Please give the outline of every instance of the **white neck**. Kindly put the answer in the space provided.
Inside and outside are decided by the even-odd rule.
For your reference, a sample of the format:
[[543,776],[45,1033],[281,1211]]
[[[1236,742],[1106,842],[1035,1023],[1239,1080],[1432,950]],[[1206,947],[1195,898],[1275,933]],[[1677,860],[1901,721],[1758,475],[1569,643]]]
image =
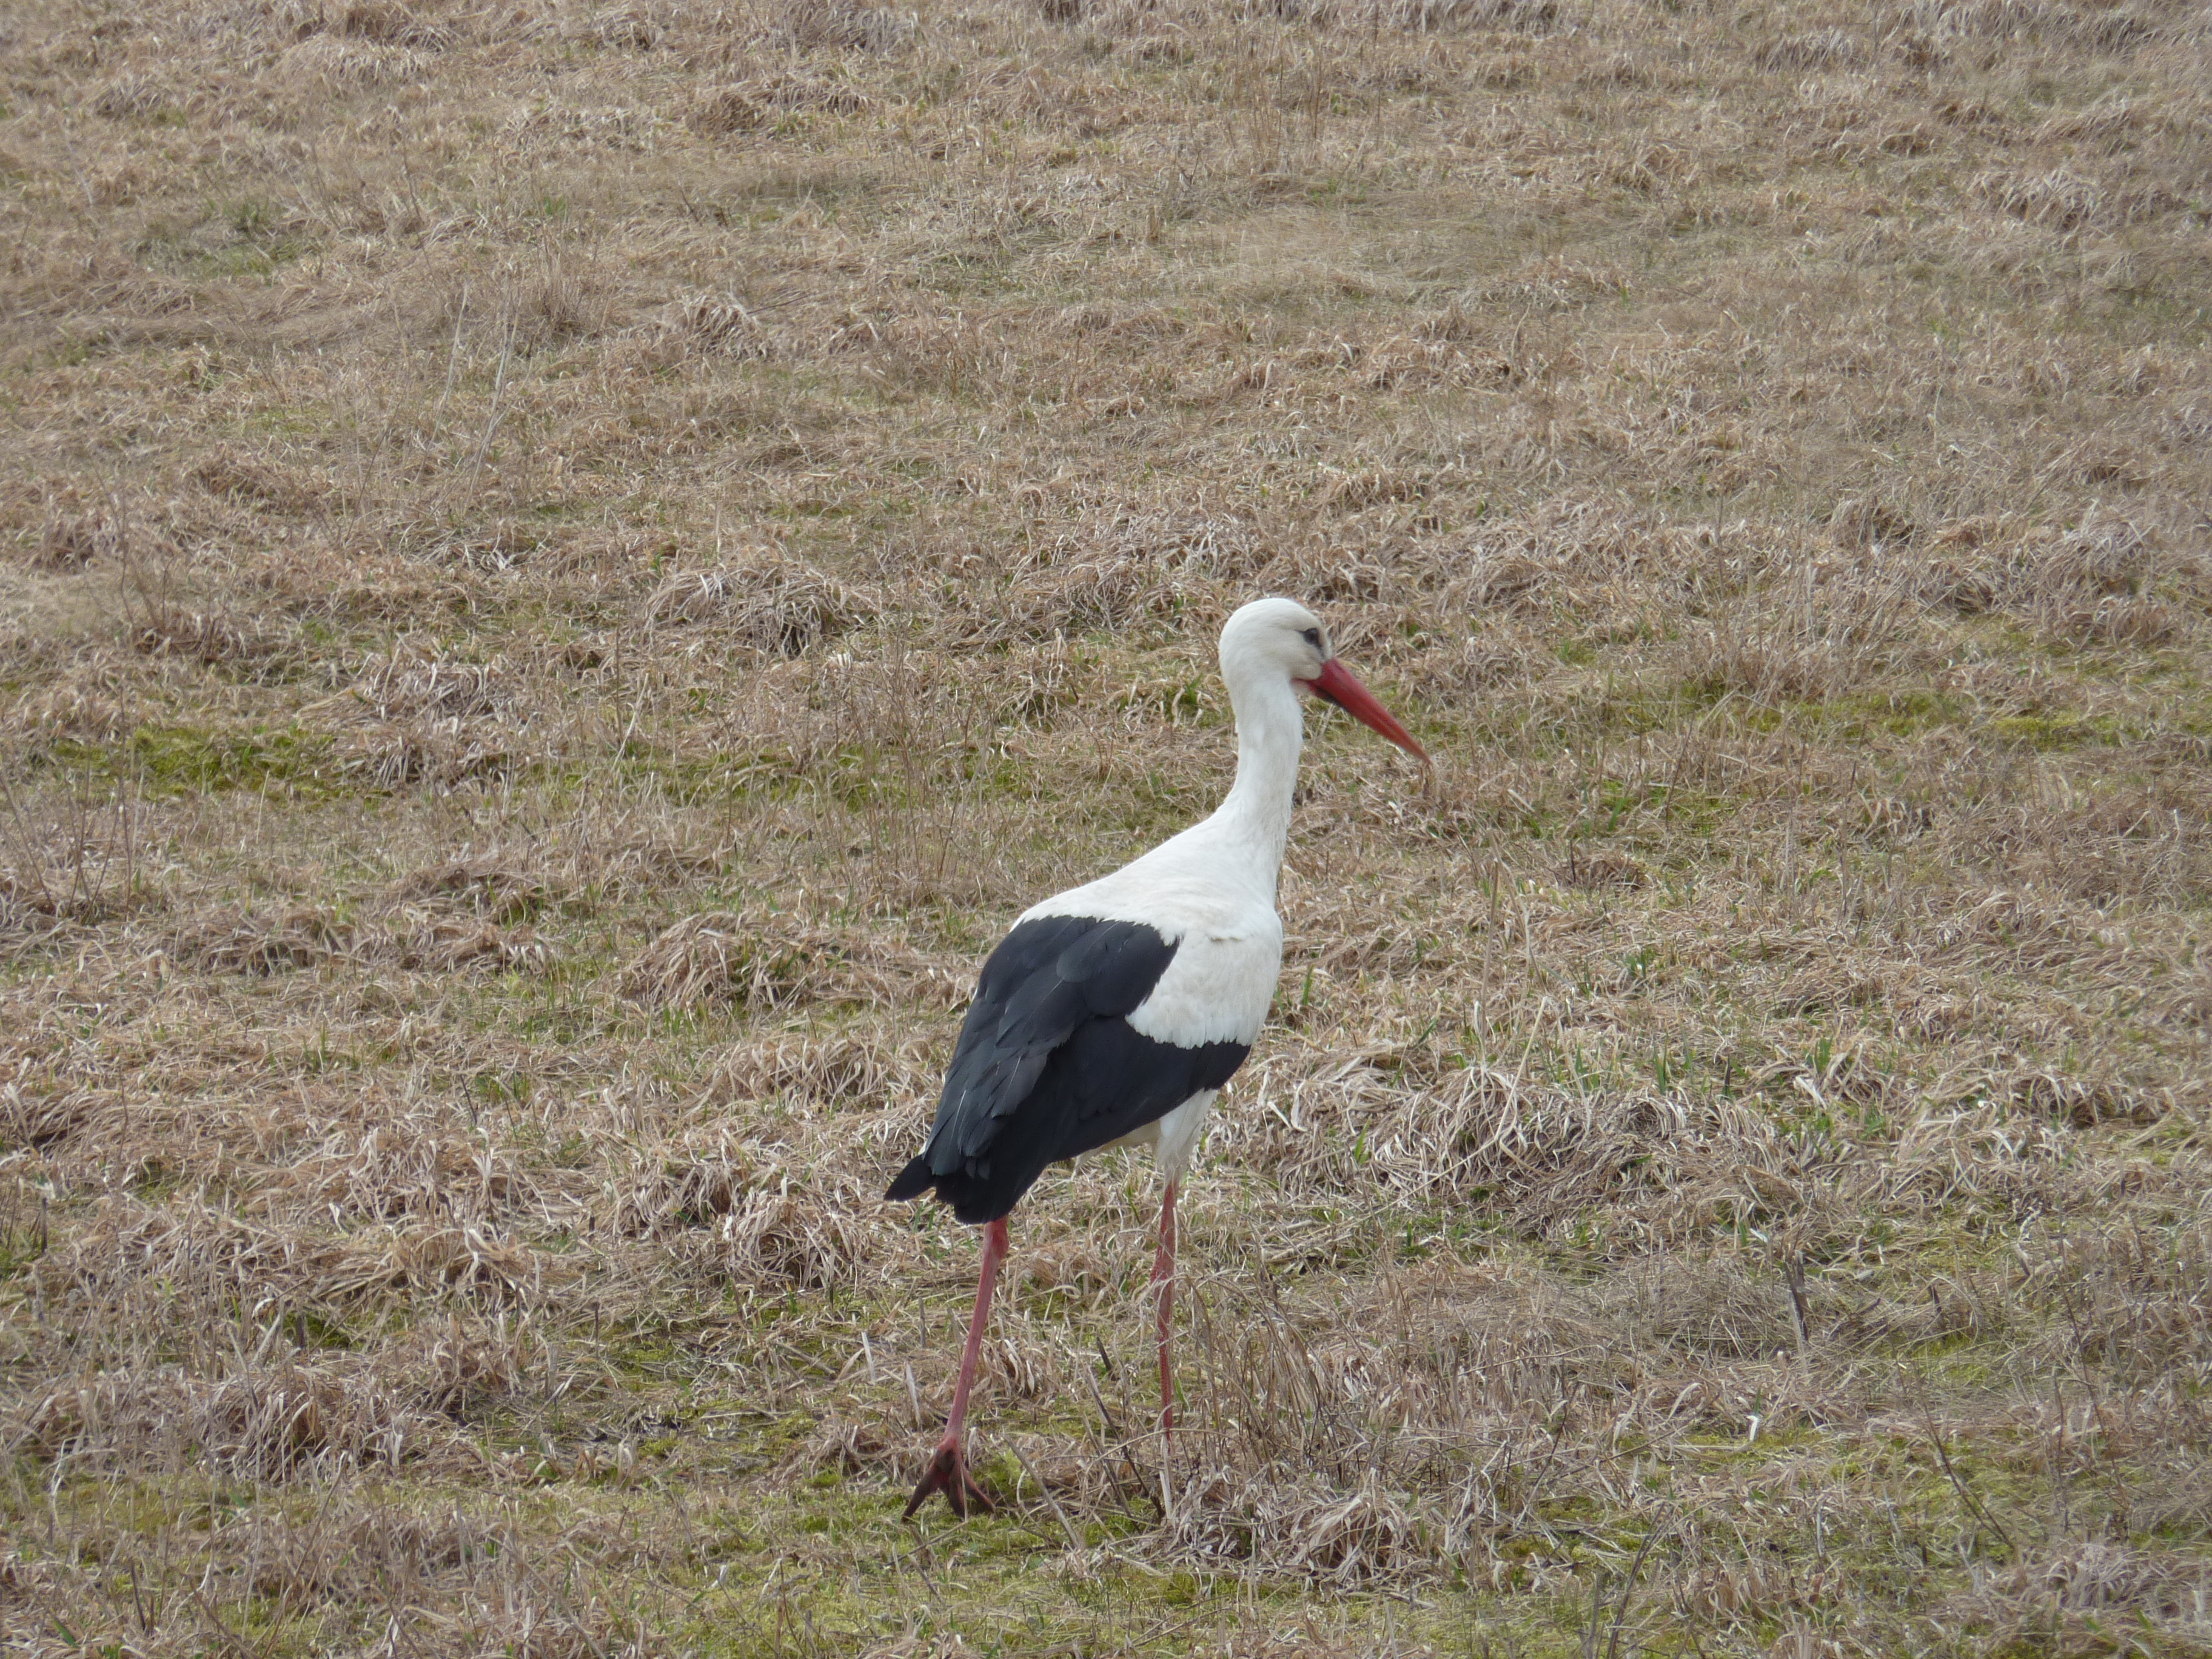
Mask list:
[[1286,675],[1266,672],[1229,685],[1238,737],[1238,765],[1234,785],[1224,802],[1202,827],[1255,889],[1265,894],[1272,905],[1285,848],[1303,738],[1303,714],[1297,694]]

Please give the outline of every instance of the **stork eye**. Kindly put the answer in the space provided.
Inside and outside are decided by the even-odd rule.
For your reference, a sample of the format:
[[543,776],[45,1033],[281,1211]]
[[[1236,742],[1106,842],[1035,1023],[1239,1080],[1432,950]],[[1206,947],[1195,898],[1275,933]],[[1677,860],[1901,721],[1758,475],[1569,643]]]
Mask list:
[[1322,647],[1322,635],[1318,628],[1310,628],[1303,631],[1303,637],[1307,643],[1317,650]]

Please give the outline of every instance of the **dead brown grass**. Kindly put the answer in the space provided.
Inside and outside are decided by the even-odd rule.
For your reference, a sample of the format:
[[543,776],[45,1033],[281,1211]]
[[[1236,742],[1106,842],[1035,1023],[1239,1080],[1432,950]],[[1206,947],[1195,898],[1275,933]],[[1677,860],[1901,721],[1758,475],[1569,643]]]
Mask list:
[[[1974,0],[1849,11],[1573,0],[1011,0],[969,8],[283,0],[114,11],[35,0],[0,20],[0,1635],[28,1651],[489,1653],[2189,1654],[2209,1646],[2212,805],[2205,18],[2172,1]],[[975,1258],[962,1229],[876,1198],[922,1131],[975,962],[1012,915],[1204,811],[1231,758],[1209,641],[1231,607],[1269,589],[1309,599],[1441,763],[1426,781],[1319,714],[1283,894],[1292,945],[1274,1025],[1229,1097],[1186,1202],[1182,1437],[1148,1434],[1149,1176],[1112,1158],[1047,1179],[1021,1213],[976,1415],[999,1516],[902,1528],[896,1510],[949,1398]]]

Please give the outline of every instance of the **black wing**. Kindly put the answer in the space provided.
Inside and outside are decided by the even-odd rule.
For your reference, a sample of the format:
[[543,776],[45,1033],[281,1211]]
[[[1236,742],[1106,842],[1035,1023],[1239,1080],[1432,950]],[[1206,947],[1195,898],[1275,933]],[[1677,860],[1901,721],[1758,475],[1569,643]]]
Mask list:
[[909,1200],[934,1187],[963,1223],[981,1223],[1003,1217],[1049,1164],[1109,1143],[1158,1118],[1204,1089],[1220,1086],[1242,1062],[1249,1045],[1223,1042],[1188,1048],[1143,1036],[1126,1023],[1158,982],[1176,950],[1158,930],[1144,924],[1079,917],[1044,917],[1018,925],[988,959],[945,1084],[928,1145],[895,1181],[886,1197]]

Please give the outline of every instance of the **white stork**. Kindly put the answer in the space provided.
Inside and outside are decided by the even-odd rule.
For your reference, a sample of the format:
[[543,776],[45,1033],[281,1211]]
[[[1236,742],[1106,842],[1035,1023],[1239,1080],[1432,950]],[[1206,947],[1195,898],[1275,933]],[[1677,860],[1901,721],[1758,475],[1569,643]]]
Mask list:
[[890,1186],[888,1200],[912,1200],[933,1188],[961,1222],[985,1227],[978,1291],[946,1431],[905,1510],[908,1517],[939,1490],[959,1516],[991,1501],[969,1474],[963,1443],[965,1414],[999,1268],[1008,1250],[1006,1215],[1049,1164],[1106,1147],[1151,1143],[1164,1182],[1154,1271],[1164,1431],[1172,1428],[1171,1322],[1176,1190],[1218,1091],[1242,1064],[1261,1027],[1279,981],[1283,934],[1275,904],[1303,737],[1301,687],[1338,706],[1425,763],[1421,746],[1332,654],[1324,625],[1304,605],[1268,597],[1237,610],[1222,631],[1218,653],[1237,727],[1236,783],[1215,813],[1111,874],[1035,904],[988,957],[947,1074],[927,1145]]

